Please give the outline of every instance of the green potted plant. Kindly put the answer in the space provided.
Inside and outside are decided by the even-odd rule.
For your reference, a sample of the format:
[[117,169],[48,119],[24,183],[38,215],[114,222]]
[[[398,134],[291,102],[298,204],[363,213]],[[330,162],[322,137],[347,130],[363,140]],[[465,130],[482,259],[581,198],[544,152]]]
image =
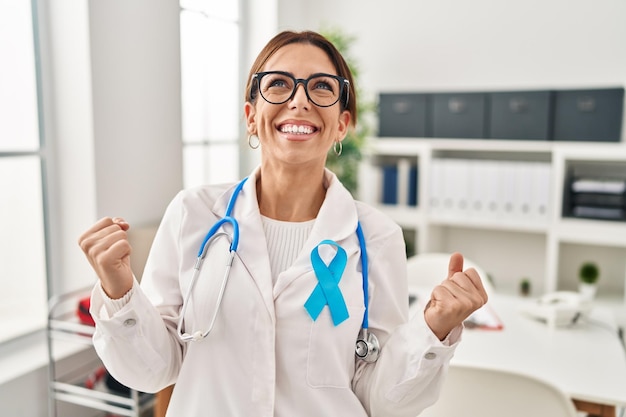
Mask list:
[[599,279],[599,275],[600,273],[598,265],[594,262],[588,261],[581,264],[578,274],[579,278],[579,291],[584,298],[589,299],[594,299],[597,288],[597,283]]
[[529,278],[525,277],[522,277],[520,281],[520,293],[522,296],[526,296],[530,295],[531,291],[531,282]]

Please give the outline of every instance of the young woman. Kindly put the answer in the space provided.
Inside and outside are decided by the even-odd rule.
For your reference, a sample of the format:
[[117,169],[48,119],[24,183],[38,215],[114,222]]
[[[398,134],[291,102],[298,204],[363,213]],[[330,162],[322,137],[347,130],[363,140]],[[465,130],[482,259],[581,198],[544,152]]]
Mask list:
[[[401,416],[414,417],[436,400],[447,366],[460,339],[463,320],[488,299],[479,277],[473,269],[463,271],[462,255],[452,255],[448,276],[436,287],[424,312],[409,320],[405,249],[401,229],[377,210],[354,200],[332,172],[325,169],[327,151],[341,152],[341,142],[356,119],[356,100],[353,79],[343,58],[330,42],[315,32],[281,32],[266,45],[251,68],[244,107],[250,145],[261,151],[261,163],[243,183],[205,186],[180,192],[169,205],[157,234],[140,285],[134,279],[129,265],[130,247],[126,235],[129,225],[120,218],[103,218],[80,237],[80,245],[100,278],[92,294],[92,311],[97,327],[93,341],[108,370],[121,382],[140,391],[153,392],[175,383],[167,416],[210,416]],[[216,238],[210,239],[203,267],[194,275],[199,249],[210,227],[221,224]],[[223,298],[219,298],[229,249],[237,246]],[[231,241],[219,232],[239,235]]]

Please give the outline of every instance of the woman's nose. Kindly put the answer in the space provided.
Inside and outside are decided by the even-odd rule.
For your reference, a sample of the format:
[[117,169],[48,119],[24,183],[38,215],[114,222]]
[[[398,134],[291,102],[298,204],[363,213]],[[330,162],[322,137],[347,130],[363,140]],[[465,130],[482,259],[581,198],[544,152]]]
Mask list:
[[305,108],[309,108],[311,104],[310,103],[307,96],[305,86],[303,83],[297,83],[294,94],[290,101],[290,105],[299,107],[304,106]]

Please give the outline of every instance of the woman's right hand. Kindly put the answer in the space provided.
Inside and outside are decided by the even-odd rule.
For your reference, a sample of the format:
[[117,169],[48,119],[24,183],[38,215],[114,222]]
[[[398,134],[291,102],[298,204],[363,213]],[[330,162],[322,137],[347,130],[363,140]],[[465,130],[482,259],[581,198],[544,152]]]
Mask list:
[[105,217],[97,222],[93,226],[80,236],[78,243],[93,268],[100,279],[103,290],[112,299],[122,298],[132,287],[134,279],[130,264],[131,247],[128,241],[126,232],[130,227],[128,223],[120,218]]

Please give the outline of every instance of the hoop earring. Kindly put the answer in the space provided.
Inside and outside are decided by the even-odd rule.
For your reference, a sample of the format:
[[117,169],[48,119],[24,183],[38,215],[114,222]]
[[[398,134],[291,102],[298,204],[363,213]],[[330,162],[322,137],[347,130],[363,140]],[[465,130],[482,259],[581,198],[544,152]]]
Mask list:
[[342,142],[338,140],[337,142],[336,140],[333,146],[333,150],[336,155],[339,156],[341,155],[343,147]]
[[[247,140],[248,140],[248,144],[251,149],[257,149],[260,145],[260,140],[257,135],[253,134],[249,134]],[[253,142],[252,139],[253,137],[256,137],[256,142],[253,146]]]

